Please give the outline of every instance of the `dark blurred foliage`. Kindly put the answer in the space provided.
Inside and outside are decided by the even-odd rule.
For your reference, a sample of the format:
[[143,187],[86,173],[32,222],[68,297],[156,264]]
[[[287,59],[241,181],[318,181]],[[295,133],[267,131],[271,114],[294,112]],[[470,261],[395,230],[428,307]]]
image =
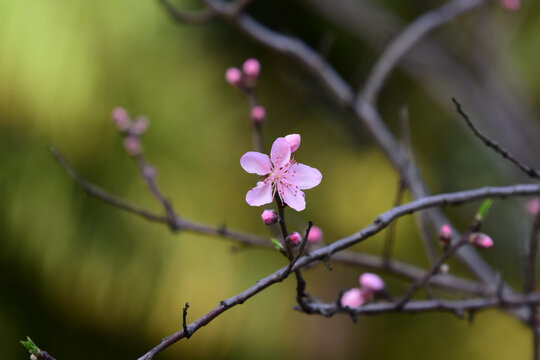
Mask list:
[[[120,105],[152,119],[143,143],[148,157],[159,170],[159,183],[185,217],[266,236],[259,209],[248,207],[243,198],[256,179],[241,170],[238,158],[251,148],[251,129],[246,105],[239,93],[224,81],[224,69],[256,56],[263,65],[258,96],[270,115],[264,131],[266,142],[289,133],[301,133],[303,142],[297,158],[323,172],[323,184],[307,192],[308,210],[290,215],[291,229],[301,231],[309,219],[322,228],[329,243],[359,230],[392,205],[399,177],[366,133],[354,126],[349,115],[335,105],[316,81],[292,60],[274,54],[249,41],[229,25],[219,20],[203,26],[175,24],[156,1],[7,0],[0,3],[0,350],[5,360],[28,357],[18,341],[28,335],[58,359],[135,359],[181,326],[181,308],[189,300],[189,320],[195,320],[223,299],[234,295],[285,264],[278,254],[262,249],[231,250],[232,242],[188,233],[171,234],[166,228],[132,216],[86,196],[66,175],[47,152],[49,142],[58,147],[85,177],[114,193],[159,212],[159,206],[147,191],[110,120],[111,109]],[[271,288],[219,318],[192,337],[163,352],[158,358],[225,359],[350,359],[457,359],[525,359],[531,354],[529,330],[510,317],[492,310],[478,315],[473,325],[447,314],[360,318],[356,325],[345,316],[328,319],[295,313],[293,280]],[[423,172],[433,192],[445,192],[525,180],[514,169],[477,142],[451,110],[450,99],[438,96],[410,73],[397,71],[390,77],[379,104],[391,131],[400,133],[399,108],[405,104],[409,108],[412,143]],[[487,89],[495,78],[534,115],[540,108],[540,72],[536,70],[540,46],[540,5],[527,0],[519,12],[508,12],[494,3],[436,31],[429,39],[443,44],[465,69],[473,69]],[[396,33],[383,31],[370,42],[362,41],[341,21],[332,21],[308,0],[284,1],[256,0],[248,12],[271,28],[300,37],[323,53],[355,87],[361,85],[382,47]],[[531,223],[523,211],[524,200],[497,201],[485,226],[497,245],[484,255],[514,286],[521,287],[520,250]],[[360,270],[334,265],[332,273],[322,266],[305,272],[309,291],[331,302],[340,289],[356,286]],[[423,266],[427,264],[413,217],[399,222],[395,257]],[[370,1],[372,5],[407,23],[442,1]],[[447,210],[457,225],[466,226],[477,204]],[[383,233],[356,247],[357,251],[381,253]],[[387,277],[392,292],[402,292],[407,283]],[[477,119],[485,131],[499,135],[490,119]],[[509,136],[500,140],[512,149],[522,138]],[[465,97],[462,101],[475,115],[480,105]],[[176,2],[184,9],[197,9],[197,1]],[[538,116],[533,117],[514,124],[538,125]],[[431,82],[446,87],[445,81],[430,77]],[[537,160],[538,144],[528,152]],[[463,273],[461,266],[452,261],[452,270]]]

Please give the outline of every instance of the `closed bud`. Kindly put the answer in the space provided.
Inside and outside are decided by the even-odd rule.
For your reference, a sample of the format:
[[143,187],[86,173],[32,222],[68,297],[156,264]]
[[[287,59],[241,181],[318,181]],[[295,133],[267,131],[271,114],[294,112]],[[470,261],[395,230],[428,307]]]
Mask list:
[[297,232],[293,232],[293,233],[289,235],[286,239],[286,242],[287,246],[292,247],[296,247],[300,244],[302,240],[302,236]]
[[242,86],[243,81],[242,80],[243,76],[241,71],[237,68],[231,67],[226,70],[225,78],[228,83],[236,87],[238,87]]
[[259,75],[261,68],[259,61],[253,58],[250,58],[244,62],[242,69],[243,69],[244,74],[248,77],[252,79],[256,79]]
[[143,134],[147,130],[149,126],[149,122],[148,118],[144,116],[139,116],[132,125],[130,129],[133,134],[139,136]]
[[540,199],[538,198],[534,198],[527,202],[526,209],[529,214],[534,217],[537,216],[540,211]]
[[142,150],[142,146],[140,141],[137,137],[133,136],[127,136],[124,140],[124,147],[128,154],[133,156],[139,154]]
[[119,131],[124,131],[128,129],[130,125],[131,121],[129,117],[128,113],[125,109],[121,107],[118,107],[114,109],[112,115],[115,125]]
[[342,307],[357,308],[364,304],[366,301],[364,294],[361,289],[357,288],[353,288],[343,293],[343,294],[340,300],[341,305]]
[[322,230],[318,227],[316,226],[312,226],[308,235],[307,240],[310,243],[315,243],[320,242],[323,238],[323,234]]
[[368,293],[376,293],[381,291],[385,289],[385,284],[383,280],[377,275],[372,273],[365,273],[360,276],[359,280],[362,290]]
[[259,124],[260,124],[265,121],[266,115],[266,111],[264,107],[262,106],[256,106],[252,109],[251,113],[251,117],[254,123]]
[[291,153],[295,152],[299,147],[301,142],[301,138],[299,134],[289,134],[291,135],[286,135],[285,138],[289,144],[291,149]]
[[278,222],[280,218],[276,211],[272,210],[264,210],[261,215],[261,217],[263,221],[266,225],[272,225]]
[[474,245],[479,248],[488,249],[486,248],[491,248],[494,244],[493,240],[487,235],[483,233],[472,233],[469,237],[469,241]]
[[446,224],[442,226],[439,232],[439,237],[441,241],[444,245],[448,245],[451,243],[452,237],[453,232],[451,227],[447,224]]

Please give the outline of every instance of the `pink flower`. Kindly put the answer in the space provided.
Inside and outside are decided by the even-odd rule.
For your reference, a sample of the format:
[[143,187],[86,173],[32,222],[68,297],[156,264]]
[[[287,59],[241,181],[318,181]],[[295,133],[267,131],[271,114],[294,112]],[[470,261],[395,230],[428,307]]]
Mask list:
[[285,138],[290,145],[291,149],[291,153],[294,153],[299,147],[301,142],[301,138],[299,134],[289,134],[291,135],[286,135]]
[[367,293],[374,293],[382,291],[385,287],[385,283],[384,282],[378,275],[371,273],[365,273],[360,276],[359,281],[360,284],[363,290]]
[[528,202],[526,206],[527,211],[532,217],[537,216],[540,211],[540,199],[538,198],[534,198],[529,201]]
[[366,302],[366,300],[363,293],[361,289],[357,288],[352,288],[344,293],[341,298],[341,304],[343,307],[356,308],[360,307],[362,305]]
[[296,247],[300,244],[302,240],[302,236],[297,232],[294,232],[288,236],[286,240],[286,244],[291,247]]
[[308,235],[307,241],[310,243],[316,243],[322,240],[323,238],[323,234],[322,230],[318,227],[316,226],[312,226]]
[[246,60],[243,65],[243,71],[245,75],[251,78],[257,78],[260,72],[261,68],[259,61],[253,58],[249,58],[251,59]]
[[490,248],[494,245],[494,241],[487,235],[483,233],[472,233],[469,238],[470,242],[474,244],[476,247],[485,249]]
[[267,176],[264,180],[258,182],[256,187],[249,190],[246,196],[246,202],[252,206],[260,206],[266,204],[271,203],[277,193],[282,202],[285,203],[295,210],[300,211],[304,210],[306,205],[304,192],[300,190],[313,188],[321,182],[322,178],[322,174],[316,169],[303,164],[297,163],[294,159],[291,159],[291,147],[285,138],[279,137],[273,143],[270,156],[257,152],[250,151],[243,155],[240,161],[242,168],[249,173],[253,173],[262,176]]
[[442,226],[439,232],[439,237],[442,243],[446,245],[450,244],[452,239],[452,228],[447,224],[446,224]]
[[142,152],[142,146],[138,138],[134,136],[127,136],[124,140],[124,146],[129,155],[135,156],[136,155]]
[[262,214],[261,213],[261,217],[263,221],[266,225],[272,225],[278,222],[279,220],[279,216],[276,211],[272,210],[264,210]]
[[502,0],[502,5],[508,10],[514,11],[519,9],[521,5],[521,0]]
[[238,87],[242,85],[242,72],[237,68],[231,67],[226,70],[226,72],[225,77],[227,82],[232,85]]
[[263,122],[266,116],[266,111],[264,107],[262,106],[255,106],[252,110],[251,112],[251,116],[254,123],[259,124]]

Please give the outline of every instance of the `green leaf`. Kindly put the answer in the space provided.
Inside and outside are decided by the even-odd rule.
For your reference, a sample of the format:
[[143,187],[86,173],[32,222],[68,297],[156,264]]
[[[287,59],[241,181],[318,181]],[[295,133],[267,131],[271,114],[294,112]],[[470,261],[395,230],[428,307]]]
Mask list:
[[273,238],[271,240],[275,247],[279,250],[283,249],[283,246],[277,239]]
[[40,352],[39,348],[36,345],[27,335],[27,341],[23,341],[21,340],[20,342],[30,353],[34,355],[38,355]]
[[484,201],[480,207],[476,215],[476,219],[480,221],[482,221],[487,215],[493,203],[491,199],[488,199]]

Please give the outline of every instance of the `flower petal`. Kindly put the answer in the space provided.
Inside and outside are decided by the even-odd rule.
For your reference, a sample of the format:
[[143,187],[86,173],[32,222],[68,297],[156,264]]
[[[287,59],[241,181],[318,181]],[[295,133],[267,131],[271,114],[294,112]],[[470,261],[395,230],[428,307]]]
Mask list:
[[305,199],[305,195],[302,191],[291,185],[287,186],[282,186],[278,185],[280,192],[280,194],[284,202],[288,205],[293,209],[297,211],[301,211],[305,209],[306,205]]
[[257,152],[250,151],[245,154],[241,157],[240,163],[242,167],[246,172],[261,175],[265,175],[271,172],[271,164],[270,159],[268,155]]
[[274,142],[271,149],[271,160],[274,167],[278,169],[282,167],[290,161],[291,151],[290,145],[286,139],[282,137],[278,137]]
[[298,186],[299,189],[309,189],[319,185],[322,179],[322,175],[318,169],[303,164],[297,163],[291,166],[287,174],[287,180],[291,182],[294,185]]
[[257,186],[248,191],[246,195],[246,201],[249,205],[254,206],[259,206],[273,202],[272,187],[271,181],[266,183],[261,181],[257,183]]

